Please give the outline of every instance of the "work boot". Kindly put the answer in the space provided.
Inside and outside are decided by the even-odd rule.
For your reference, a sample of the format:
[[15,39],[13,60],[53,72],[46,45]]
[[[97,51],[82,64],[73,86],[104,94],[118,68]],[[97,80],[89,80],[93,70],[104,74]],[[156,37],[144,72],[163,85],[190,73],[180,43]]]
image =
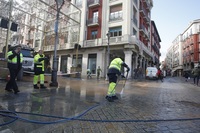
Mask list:
[[8,92],[12,92],[12,89],[4,89]]
[[16,94],[21,91],[17,90],[14,90],[14,94]]
[[114,100],[118,100],[118,98],[115,94],[115,96],[112,96],[113,101]]
[[40,86],[41,89],[46,89],[47,87],[42,84]]
[[106,96],[106,98],[109,102],[113,102],[114,101],[112,97],[110,96]]
[[38,84],[34,85],[34,89],[38,89],[40,88],[36,85]]

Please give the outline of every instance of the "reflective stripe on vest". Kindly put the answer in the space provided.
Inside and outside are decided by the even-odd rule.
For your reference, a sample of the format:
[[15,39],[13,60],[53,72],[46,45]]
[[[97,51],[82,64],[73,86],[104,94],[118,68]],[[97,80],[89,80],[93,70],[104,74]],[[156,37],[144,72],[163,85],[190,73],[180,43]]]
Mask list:
[[[14,54],[12,53],[14,52],[10,51],[7,53],[8,62],[13,64],[17,64],[17,56],[15,56],[11,61],[8,57]],[[21,52],[20,54],[20,63],[24,62],[23,61],[23,56]]]
[[111,61],[109,68],[115,68],[119,70],[120,72],[121,68],[121,64],[124,62],[119,58],[115,58],[115,59]]
[[37,53],[34,57],[34,65],[35,63],[36,67],[41,68],[42,67],[43,72],[44,70],[44,60],[40,62],[39,63],[39,59],[45,57],[43,53],[43,57],[40,57],[39,53],[38,55]]

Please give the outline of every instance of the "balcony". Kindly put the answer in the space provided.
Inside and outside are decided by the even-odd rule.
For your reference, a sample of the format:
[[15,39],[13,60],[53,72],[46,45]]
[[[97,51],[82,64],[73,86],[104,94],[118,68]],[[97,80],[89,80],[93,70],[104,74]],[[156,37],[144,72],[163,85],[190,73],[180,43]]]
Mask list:
[[90,26],[99,26],[100,24],[100,19],[97,17],[92,17],[94,18],[89,18],[87,21],[87,25]]
[[194,41],[192,40],[188,43],[191,45],[195,44],[194,43]]
[[192,49],[188,52],[190,52],[190,54],[194,54],[194,49]]
[[91,40],[86,40],[84,43],[83,47],[95,47],[103,45],[102,44],[102,39],[95,39]]
[[146,10],[143,6],[144,5],[140,5],[140,7],[139,12],[144,16],[148,16],[148,14]]
[[113,21],[122,20],[122,16],[123,18],[122,13],[121,11],[119,12],[115,12],[110,14],[109,19],[109,21]]
[[147,31],[143,24],[142,25],[141,23],[140,28],[139,30],[143,33],[146,38],[147,36],[147,39],[149,39],[149,35],[150,36]]
[[93,7],[100,6],[100,4],[99,0],[89,0],[88,3],[88,5],[89,7]]
[[[63,50],[73,48],[73,45],[69,44],[61,44],[63,45],[58,44],[57,46],[57,50]],[[54,51],[54,45],[50,45],[46,46],[43,46],[43,50],[46,51]]]

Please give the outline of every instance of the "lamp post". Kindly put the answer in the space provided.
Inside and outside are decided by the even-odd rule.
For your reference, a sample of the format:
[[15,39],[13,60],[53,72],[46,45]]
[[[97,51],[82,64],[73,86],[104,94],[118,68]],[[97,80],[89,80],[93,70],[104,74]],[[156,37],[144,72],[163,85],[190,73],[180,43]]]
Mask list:
[[54,28],[55,32],[55,36],[54,51],[53,64],[53,68],[52,73],[50,86],[56,87],[58,86],[57,77],[57,73],[58,65],[57,67],[58,62],[57,57],[57,44],[59,43],[58,34],[58,30],[59,18],[59,14],[61,9],[64,4],[64,0],[55,0],[56,4],[57,13],[56,15],[55,30]]
[[106,69],[107,71],[106,76],[106,80],[108,80],[108,76],[107,75],[109,67],[110,59],[110,45],[109,47],[110,43],[110,32],[108,30],[108,33],[106,35],[108,39],[107,53],[107,69]]

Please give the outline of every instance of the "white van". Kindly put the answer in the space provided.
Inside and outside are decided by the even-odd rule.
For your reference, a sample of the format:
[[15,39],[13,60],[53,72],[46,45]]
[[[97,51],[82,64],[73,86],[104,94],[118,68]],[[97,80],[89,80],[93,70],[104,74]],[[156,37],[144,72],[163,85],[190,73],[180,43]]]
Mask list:
[[157,79],[158,78],[157,74],[158,70],[156,67],[147,67],[146,70],[146,77],[145,75],[146,79]]

